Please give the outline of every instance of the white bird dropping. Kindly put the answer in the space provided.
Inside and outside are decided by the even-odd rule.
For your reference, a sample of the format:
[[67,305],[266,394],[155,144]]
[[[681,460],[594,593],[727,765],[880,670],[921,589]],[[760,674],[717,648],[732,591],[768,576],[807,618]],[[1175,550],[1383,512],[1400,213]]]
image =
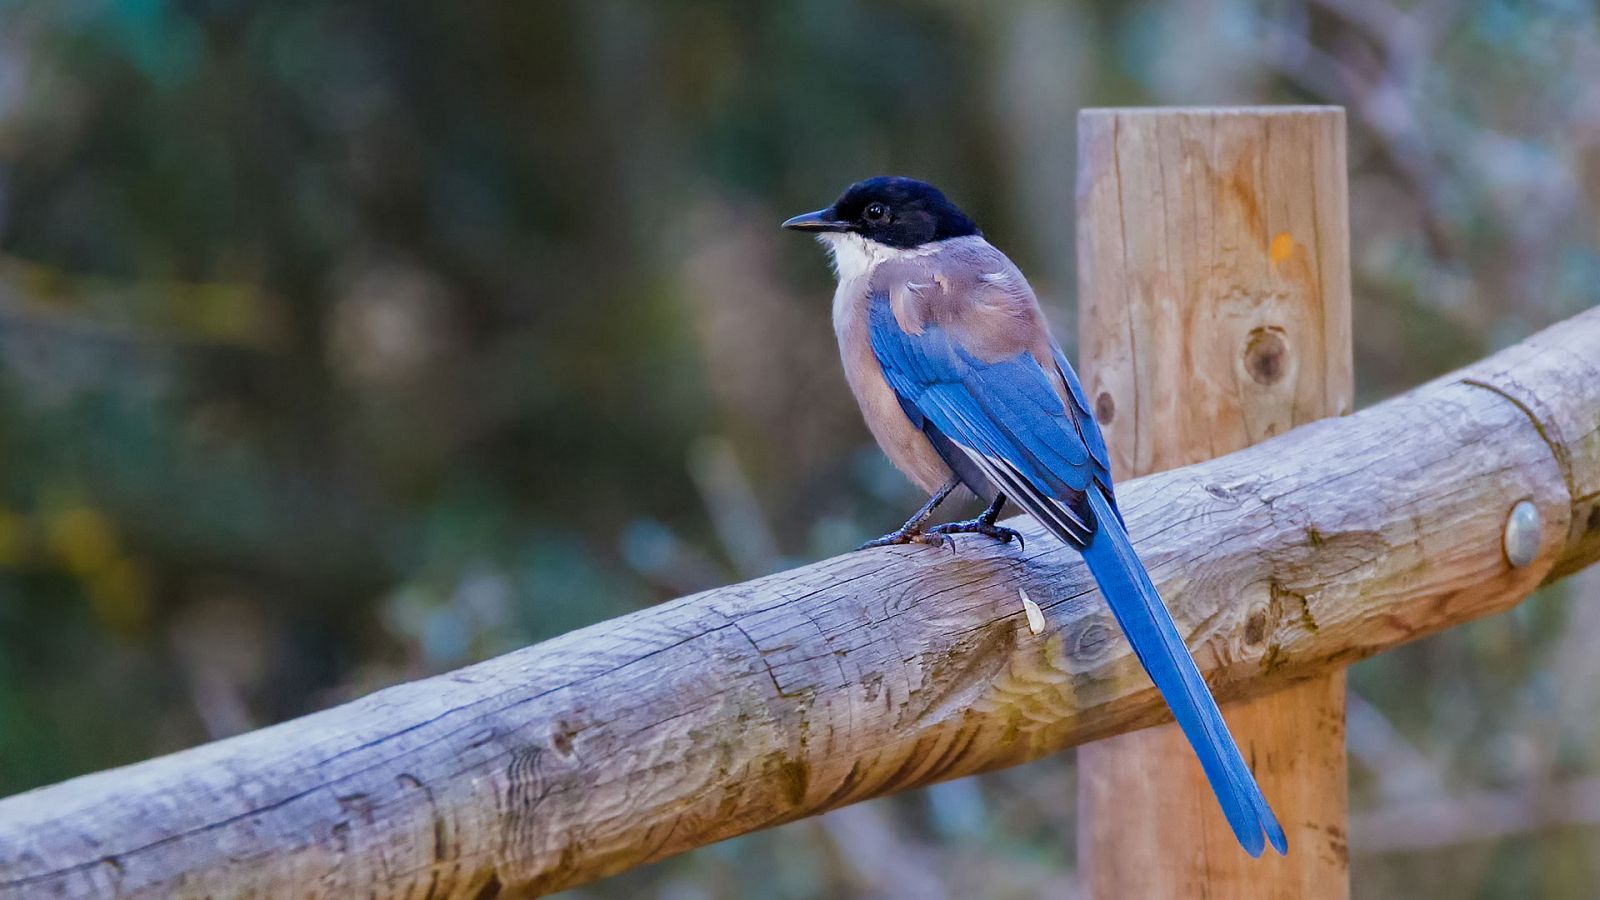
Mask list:
[[1024,607],[1030,631],[1035,635],[1041,634],[1046,626],[1041,607],[1030,598],[1023,589],[1019,588],[1019,595]]

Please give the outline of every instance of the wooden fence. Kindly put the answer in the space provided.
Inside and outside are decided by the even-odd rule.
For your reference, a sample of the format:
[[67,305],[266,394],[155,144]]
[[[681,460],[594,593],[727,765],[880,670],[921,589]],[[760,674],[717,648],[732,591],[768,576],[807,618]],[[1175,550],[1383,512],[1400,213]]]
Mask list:
[[[388,689],[345,705],[252,733],[0,800],[0,896],[487,896],[552,892],[745,832],[930,783],[1011,765],[1162,722],[1166,711],[1074,554],[1023,521],[1026,550],[963,537],[955,550],[905,546],[855,553],[632,613],[456,672]],[[1600,310],[1591,310],[1463,370],[1351,416],[1315,421],[1228,455],[1125,482],[1118,491],[1137,545],[1218,697],[1237,702],[1322,678],[1363,657],[1514,605],[1540,586],[1600,559]],[[1018,597],[1022,589],[1043,607],[1048,627],[1033,635]]]

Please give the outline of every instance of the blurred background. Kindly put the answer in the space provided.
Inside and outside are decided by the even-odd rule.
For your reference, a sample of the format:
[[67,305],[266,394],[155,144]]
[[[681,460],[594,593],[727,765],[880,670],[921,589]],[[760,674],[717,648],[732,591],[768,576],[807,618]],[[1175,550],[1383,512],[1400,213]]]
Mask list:
[[[1600,15],[1593,3],[1365,0],[1124,2],[646,2],[453,3],[196,0],[0,0],[0,795],[230,735],[511,649],[687,592],[841,552],[896,525],[920,499],[872,447],[840,375],[826,309],[833,286],[820,248],[775,226],[868,173],[909,173],[942,184],[1029,273],[1073,356],[1075,112],[1083,105],[1329,103],[1348,107],[1359,392],[1365,405],[1485,355],[1595,303],[1600,267]],[[1352,868],[1357,897],[1593,895],[1600,873],[1600,584],[1594,573],[1552,587],[1513,612],[1357,665],[1351,675]],[[575,898],[879,897],[1057,897],[1074,891],[1074,778],[1069,754],[730,841],[570,893]]]

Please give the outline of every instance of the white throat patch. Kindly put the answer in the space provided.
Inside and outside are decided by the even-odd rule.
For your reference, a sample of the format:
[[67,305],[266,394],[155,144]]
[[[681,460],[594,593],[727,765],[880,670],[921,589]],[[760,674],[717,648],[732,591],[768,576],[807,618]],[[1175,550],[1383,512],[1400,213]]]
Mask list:
[[935,251],[940,245],[935,243],[909,249],[898,248],[867,239],[858,234],[850,233],[821,233],[816,236],[818,241],[829,249],[838,280],[842,284],[864,276],[871,272],[877,265],[890,260],[899,260],[927,255]]
[[868,273],[882,257],[877,251],[890,249],[876,242],[870,242],[858,234],[848,233],[824,233],[817,236],[818,241],[828,249],[838,279],[841,283],[854,280]]

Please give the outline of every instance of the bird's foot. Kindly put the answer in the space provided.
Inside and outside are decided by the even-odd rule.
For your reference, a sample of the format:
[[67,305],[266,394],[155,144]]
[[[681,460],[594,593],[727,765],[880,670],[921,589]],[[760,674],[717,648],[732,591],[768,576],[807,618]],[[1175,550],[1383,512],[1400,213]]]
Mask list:
[[984,535],[1004,543],[1008,543],[1015,539],[1021,548],[1025,548],[1025,543],[1021,534],[1014,529],[997,525],[985,515],[974,519],[943,524],[931,528],[928,532],[943,535],[966,533],[972,533]]
[[904,526],[881,537],[862,544],[857,550],[915,543],[936,547],[947,546],[954,550],[954,541],[938,528],[925,531],[921,529]]

